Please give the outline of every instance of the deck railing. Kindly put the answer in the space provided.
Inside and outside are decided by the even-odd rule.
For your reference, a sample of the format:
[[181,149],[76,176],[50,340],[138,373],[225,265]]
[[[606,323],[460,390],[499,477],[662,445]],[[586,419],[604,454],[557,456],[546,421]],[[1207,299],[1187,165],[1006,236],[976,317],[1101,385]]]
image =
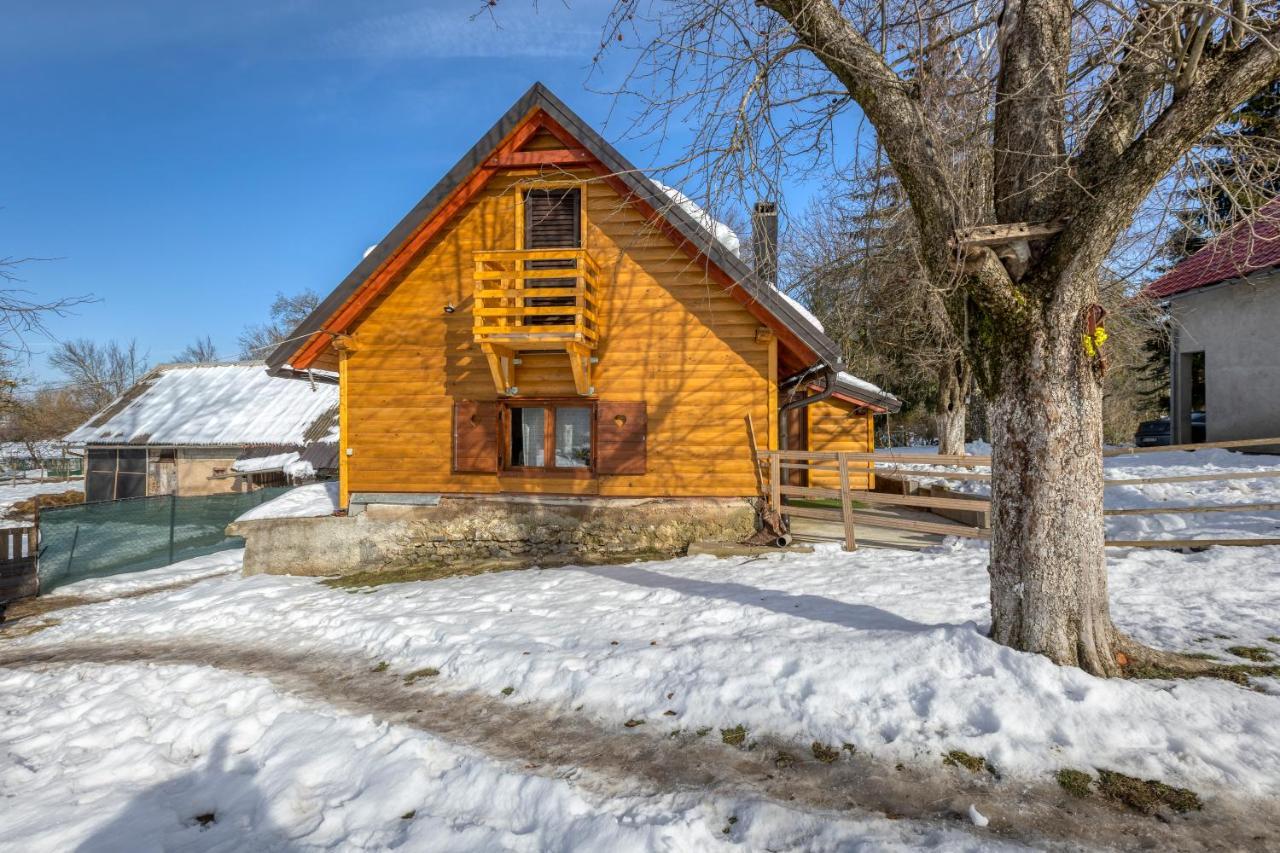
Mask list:
[[516,350],[559,349],[572,342],[593,350],[599,342],[599,302],[600,268],[585,249],[538,249],[534,250],[500,250],[475,252],[474,337],[477,343],[503,346]]

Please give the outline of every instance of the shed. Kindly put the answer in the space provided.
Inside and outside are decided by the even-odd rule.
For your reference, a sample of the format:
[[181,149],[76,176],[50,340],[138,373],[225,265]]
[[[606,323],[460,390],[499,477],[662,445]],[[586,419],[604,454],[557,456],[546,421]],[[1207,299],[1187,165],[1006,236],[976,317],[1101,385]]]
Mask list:
[[270,373],[262,362],[171,364],[156,367],[128,391],[65,438],[86,447],[86,501],[97,501],[165,494],[202,495],[240,491],[327,476],[337,470],[338,426],[338,386],[332,375]]

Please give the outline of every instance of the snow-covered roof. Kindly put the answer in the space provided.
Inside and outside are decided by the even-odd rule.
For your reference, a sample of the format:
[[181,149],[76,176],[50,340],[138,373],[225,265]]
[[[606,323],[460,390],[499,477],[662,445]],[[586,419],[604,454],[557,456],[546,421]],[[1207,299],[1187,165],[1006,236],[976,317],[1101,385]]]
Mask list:
[[741,238],[733,229],[713,217],[700,205],[680,190],[662,183],[652,178],[648,179],[665,194],[693,220],[736,256],[741,257]]
[[101,412],[66,437],[67,441],[89,444],[124,444],[230,446],[271,445],[301,447],[315,441],[328,439],[338,404],[338,387],[333,382],[270,374],[263,362],[249,363],[160,366]]

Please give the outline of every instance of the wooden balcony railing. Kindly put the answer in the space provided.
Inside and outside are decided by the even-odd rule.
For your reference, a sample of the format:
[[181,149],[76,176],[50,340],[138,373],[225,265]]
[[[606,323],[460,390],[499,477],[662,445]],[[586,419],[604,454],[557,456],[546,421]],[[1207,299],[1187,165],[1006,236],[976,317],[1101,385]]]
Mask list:
[[594,392],[590,381],[590,358],[599,341],[599,289],[601,274],[599,266],[584,249],[485,250],[475,252],[474,339],[488,358],[498,392],[505,394],[519,393],[514,377],[516,354],[523,351],[565,351],[569,356],[578,393],[586,395]]

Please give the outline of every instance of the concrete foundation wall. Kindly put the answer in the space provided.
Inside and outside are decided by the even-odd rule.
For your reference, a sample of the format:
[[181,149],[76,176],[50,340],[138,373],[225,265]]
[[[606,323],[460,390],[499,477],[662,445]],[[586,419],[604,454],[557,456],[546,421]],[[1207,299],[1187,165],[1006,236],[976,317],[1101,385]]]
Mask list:
[[271,519],[234,523],[227,533],[246,538],[244,574],[336,575],[492,559],[534,563],[541,559],[608,558],[623,561],[631,557],[681,554],[694,541],[741,542],[755,531],[756,512],[750,501],[734,499],[609,500],[444,498],[437,507],[375,505],[355,517],[331,517]]
[[1280,273],[1273,272],[1240,282],[1211,287],[1176,297],[1171,303],[1171,314],[1174,322],[1173,395],[1172,411],[1176,441],[1189,441],[1190,383],[1181,370],[1180,356],[1204,351],[1207,441],[1215,441],[1280,436]]

